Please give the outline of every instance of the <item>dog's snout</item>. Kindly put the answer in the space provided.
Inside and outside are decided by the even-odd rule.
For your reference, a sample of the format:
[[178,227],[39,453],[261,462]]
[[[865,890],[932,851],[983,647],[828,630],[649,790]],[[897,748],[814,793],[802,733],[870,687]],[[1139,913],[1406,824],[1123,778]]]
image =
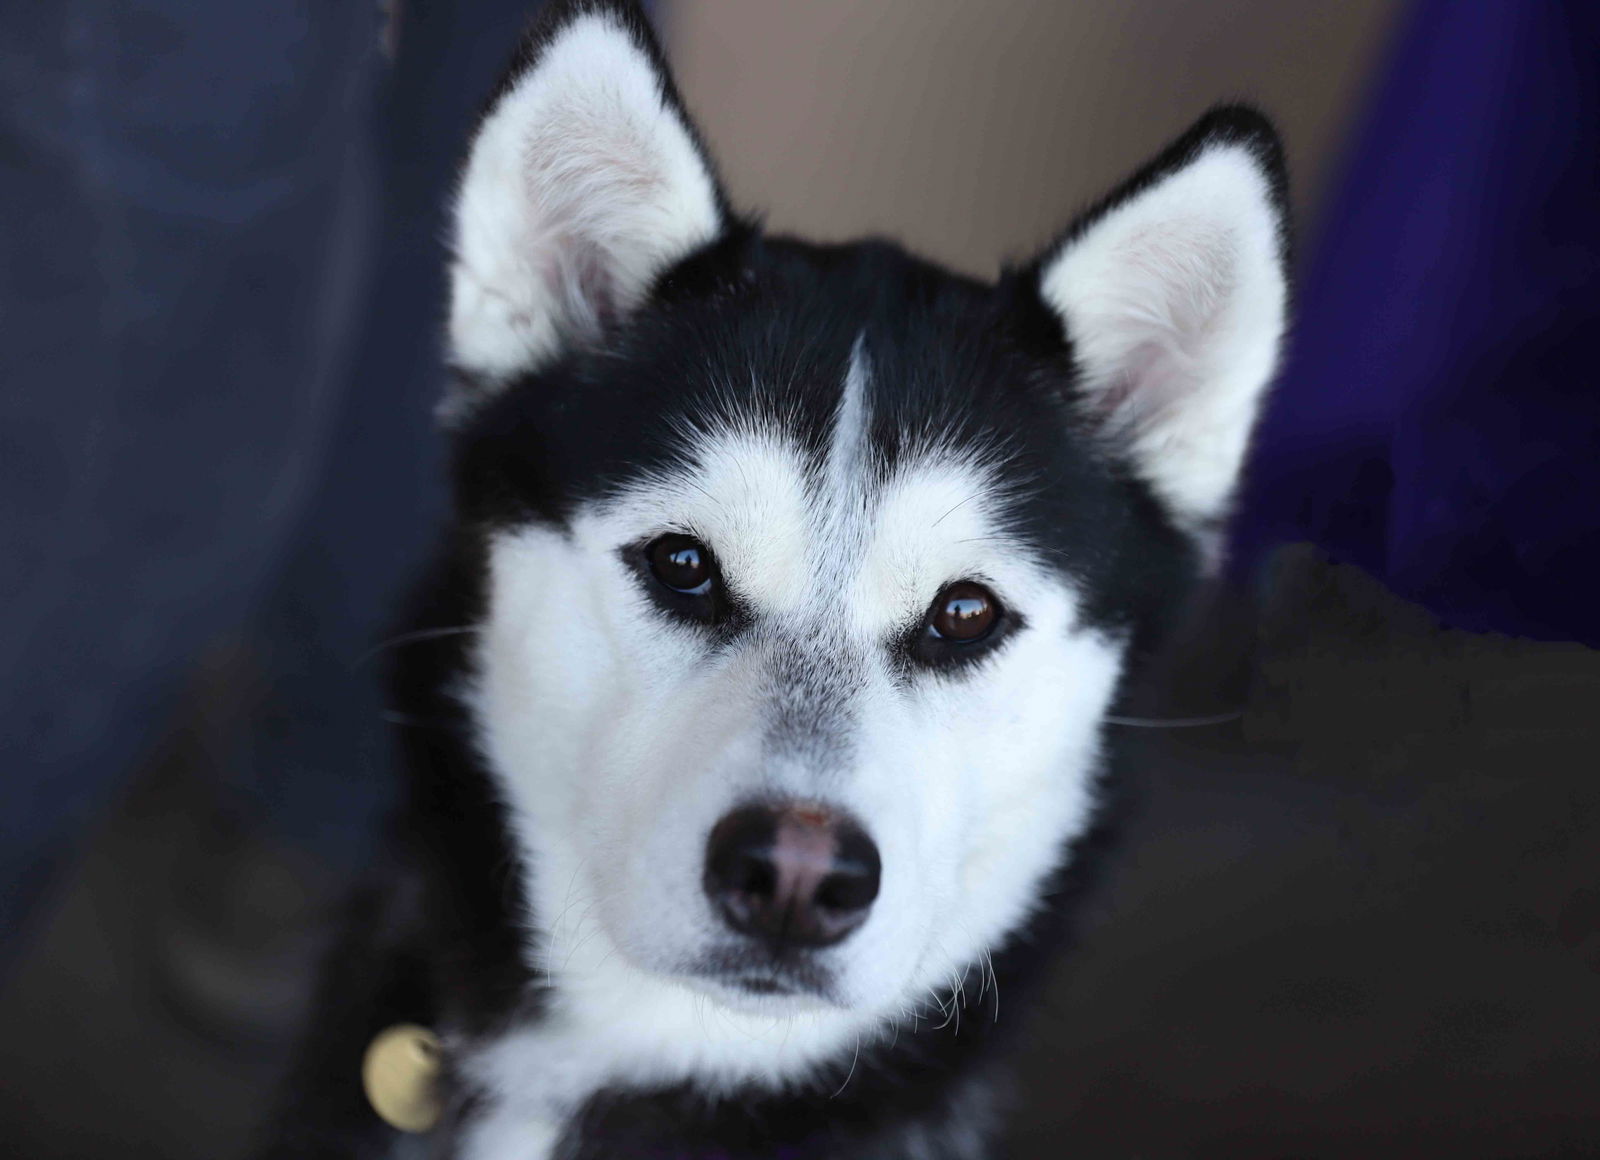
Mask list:
[[780,806],[748,806],[728,814],[714,827],[707,848],[704,886],[714,905],[733,929],[782,949],[786,947],[813,948],[835,944],[861,925],[878,893],[881,867],[877,846],[857,823],[834,811],[811,805],[791,804]]

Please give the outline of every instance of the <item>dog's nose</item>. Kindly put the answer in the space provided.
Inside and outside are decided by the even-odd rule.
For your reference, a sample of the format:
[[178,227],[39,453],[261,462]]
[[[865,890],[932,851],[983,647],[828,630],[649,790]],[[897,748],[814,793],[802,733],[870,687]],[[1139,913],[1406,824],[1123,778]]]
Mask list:
[[714,827],[707,848],[704,886],[713,903],[733,929],[771,944],[775,949],[824,947],[838,942],[860,926],[878,893],[881,867],[877,847],[857,823],[831,810],[802,803],[777,806],[748,806],[728,814]]

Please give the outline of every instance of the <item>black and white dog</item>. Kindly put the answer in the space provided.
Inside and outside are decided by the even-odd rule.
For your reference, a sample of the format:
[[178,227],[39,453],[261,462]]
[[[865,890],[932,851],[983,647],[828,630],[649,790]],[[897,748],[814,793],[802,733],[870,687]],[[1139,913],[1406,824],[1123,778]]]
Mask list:
[[[1105,786],[1101,737],[1131,660],[1209,566],[1285,324],[1285,192],[1280,146],[1264,118],[1241,107],[1215,110],[1026,266],[986,286],[880,243],[820,246],[768,235],[732,211],[641,14],[621,0],[562,0],[541,15],[476,132],[456,198],[448,330],[453,385],[441,411],[454,444],[455,519],[399,649],[394,694],[409,795],[390,866],[331,965],[307,1050],[277,1130],[280,1156],[435,1155],[471,1160],[624,1157],[981,1157],[992,1142],[996,990],[1020,996],[1085,863]],[[376,1032],[401,1021],[431,1026],[445,1045],[445,1115],[426,1136],[399,1137],[361,1095],[361,1055]]]

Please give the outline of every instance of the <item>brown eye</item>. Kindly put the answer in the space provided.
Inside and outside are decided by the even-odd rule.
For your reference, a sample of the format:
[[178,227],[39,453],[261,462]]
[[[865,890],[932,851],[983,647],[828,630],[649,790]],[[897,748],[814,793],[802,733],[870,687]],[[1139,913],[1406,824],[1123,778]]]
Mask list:
[[713,565],[711,553],[704,545],[691,537],[679,534],[670,534],[653,541],[646,550],[650,570],[657,580],[667,587],[681,593],[698,595],[708,591],[713,575]]
[[934,602],[929,622],[930,628],[937,636],[954,642],[967,643],[977,641],[988,635],[995,625],[999,611],[998,602],[988,590],[976,583],[961,582],[949,586],[941,592]]

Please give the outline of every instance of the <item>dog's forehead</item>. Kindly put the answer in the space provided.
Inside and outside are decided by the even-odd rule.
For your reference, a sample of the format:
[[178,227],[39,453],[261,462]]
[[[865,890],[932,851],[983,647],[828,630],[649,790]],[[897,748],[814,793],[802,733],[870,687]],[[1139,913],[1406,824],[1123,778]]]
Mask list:
[[692,533],[710,544],[731,587],[759,612],[796,613],[823,605],[873,631],[918,612],[942,585],[976,577],[1011,588],[1034,587],[1044,569],[1013,524],[1005,455],[991,445],[954,443],[886,429],[874,405],[872,361],[863,338],[852,345],[824,439],[806,439],[804,431],[767,414],[682,429],[673,460],[613,494],[607,507],[613,540],[670,528]]
[[672,530],[694,532],[713,546],[732,582],[768,608],[792,608],[817,590],[844,591],[818,575],[852,576],[851,607],[901,610],[932,598],[928,585],[969,578],[1012,584],[994,570],[1006,567],[1077,590],[1096,624],[1125,623],[1184,567],[1185,546],[1135,480],[1077,420],[1067,402],[1072,372],[1068,360],[1040,355],[1013,330],[1008,295],[937,270],[885,246],[818,247],[768,241],[751,258],[736,247],[704,257],[709,270],[667,280],[672,294],[651,304],[602,347],[585,351],[507,390],[465,429],[458,447],[458,493],[469,520],[488,528],[537,522],[572,531],[585,512],[607,511],[638,536]]

